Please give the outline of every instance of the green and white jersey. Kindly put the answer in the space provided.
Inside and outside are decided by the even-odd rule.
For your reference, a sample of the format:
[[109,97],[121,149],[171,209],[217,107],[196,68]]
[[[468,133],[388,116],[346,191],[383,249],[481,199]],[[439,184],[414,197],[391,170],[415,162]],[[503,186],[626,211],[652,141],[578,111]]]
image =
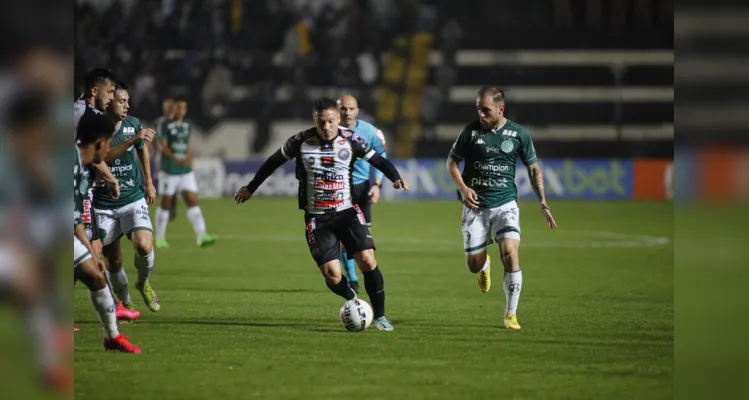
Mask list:
[[[161,141],[166,141],[167,145],[177,159],[186,159],[188,151],[191,133],[191,126],[189,122],[184,121],[176,121],[166,119],[160,125],[158,129],[158,139]],[[183,175],[192,172],[192,168],[188,166],[183,166],[176,164],[171,158],[162,155],[160,162],[160,170],[171,175]]]
[[[120,157],[107,163],[114,177],[119,181],[120,189],[120,197],[116,200],[110,199],[108,188],[104,187],[97,187],[94,192],[94,207],[98,209],[112,209],[125,206],[141,199],[145,197],[145,189],[142,182],[142,178],[140,168],[137,161],[136,148],[139,150],[146,144],[142,141],[137,144],[129,147]],[[131,116],[129,116],[121,122],[119,129],[115,133],[111,143],[111,147],[115,147],[120,144],[127,141],[137,134],[142,128],[140,120]]]
[[85,197],[88,196],[89,180],[89,168],[84,167],[81,162],[80,151],[77,146],[74,146],[74,164],[73,168],[74,176],[73,201],[74,199],[74,226],[83,223],[84,204],[83,203]]
[[537,156],[529,132],[520,125],[507,119],[505,124],[496,130],[488,131],[482,131],[478,120],[467,125],[462,131],[452,147],[449,156],[457,162],[465,161],[462,177],[466,185],[476,192],[479,200],[479,207],[484,209],[495,208],[517,199],[517,188],[515,184],[515,173],[516,161],[518,157],[527,167],[537,162]]

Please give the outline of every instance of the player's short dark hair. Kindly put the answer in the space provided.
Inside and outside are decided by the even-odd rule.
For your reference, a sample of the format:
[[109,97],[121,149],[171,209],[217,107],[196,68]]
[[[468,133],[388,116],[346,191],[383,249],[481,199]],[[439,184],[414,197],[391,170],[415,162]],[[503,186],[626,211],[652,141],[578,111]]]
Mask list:
[[504,91],[499,89],[495,87],[482,87],[478,92],[477,97],[483,97],[488,95],[491,96],[494,103],[499,103],[504,101],[505,95]]
[[177,97],[172,97],[173,102],[176,103],[182,102],[187,103],[188,103],[188,98],[185,96],[175,96]]
[[89,113],[84,115],[79,121],[76,132],[76,140],[81,144],[85,145],[93,143],[100,139],[107,139],[113,137],[115,125],[113,121],[108,117],[102,114]]
[[115,78],[114,74],[110,70],[103,68],[96,68],[87,72],[84,79],[84,88],[87,93],[93,88],[98,85],[103,83],[110,82],[114,82]]
[[114,83],[115,87],[115,91],[124,90],[124,91],[128,91],[129,90],[127,85],[123,82],[119,80],[115,80]]
[[316,100],[313,104],[313,112],[320,113],[326,110],[332,109],[337,111],[338,109],[337,103],[335,100],[328,98],[323,98]]

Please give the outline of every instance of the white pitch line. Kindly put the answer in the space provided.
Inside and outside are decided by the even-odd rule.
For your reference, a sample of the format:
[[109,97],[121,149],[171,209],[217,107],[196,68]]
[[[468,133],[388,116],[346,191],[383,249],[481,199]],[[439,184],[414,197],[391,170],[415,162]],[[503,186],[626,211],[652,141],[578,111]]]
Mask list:
[[[601,236],[602,240],[593,239],[589,240],[566,241],[562,240],[550,242],[544,241],[521,240],[521,247],[528,248],[634,248],[666,246],[671,243],[669,238],[652,236],[603,231],[571,231],[572,235],[576,233],[587,236]],[[413,250],[413,247],[405,247],[401,245],[430,246],[434,252],[436,247],[447,247],[450,251],[461,246],[462,242],[461,238],[457,237],[453,240],[420,238],[412,237],[401,237],[386,236],[375,238],[375,244],[382,243],[402,246],[387,249],[403,251]],[[303,244],[304,238],[300,235],[284,235],[232,234],[218,234],[220,240],[289,243],[299,242]],[[171,237],[180,239],[193,238],[187,235],[172,235]]]

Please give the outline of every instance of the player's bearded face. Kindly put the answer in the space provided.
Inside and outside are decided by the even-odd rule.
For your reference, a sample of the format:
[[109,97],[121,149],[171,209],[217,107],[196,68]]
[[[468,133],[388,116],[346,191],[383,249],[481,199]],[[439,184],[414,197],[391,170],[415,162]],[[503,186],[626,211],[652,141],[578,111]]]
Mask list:
[[340,116],[337,109],[328,109],[321,112],[316,112],[312,115],[318,132],[325,140],[331,140],[338,135],[338,128],[340,121]]
[[491,97],[485,97],[477,100],[477,110],[480,122],[481,128],[485,130],[489,130],[494,129],[500,120],[504,107],[503,103],[494,103]]
[[95,104],[96,108],[102,111],[106,110],[110,107],[114,97],[114,86],[112,82],[108,82],[103,84],[96,86],[95,100]]

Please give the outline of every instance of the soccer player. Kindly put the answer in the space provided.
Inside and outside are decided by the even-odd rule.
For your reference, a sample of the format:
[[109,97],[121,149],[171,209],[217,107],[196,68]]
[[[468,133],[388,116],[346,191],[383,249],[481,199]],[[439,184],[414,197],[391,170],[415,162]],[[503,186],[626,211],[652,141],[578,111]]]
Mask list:
[[[165,121],[169,121],[173,119],[174,105],[174,98],[168,97],[162,101],[162,116],[159,117],[153,122],[156,130],[156,140],[150,142],[151,146],[149,149],[152,156],[152,170],[160,170],[161,152],[159,146],[159,141],[158,139],[162,137],[161,127]],[[172,206],[169,214],[170,218],[170,222],[174,220],[176,216],[177,206],[177,202],[172,202]],[[160,184],[158,192],[161,192],[161,186]]]
[[[352,195],[352,202],[360,208],[365,218],[367,225],[371,227],[372,222],[371,207],[379,200],[383,174],[379,169],[374,169],[374,184],[372,185],[370,178],[370,164],[364,160],[358,158],[354,165]],[[351,130],[371,145],[373,150],[382,157],[386,157],[385,147],[386,143],[383,133],[368,122],[356,119],[359,112],[358,101],[352,96],[346,95],[340,97],[337,104],[340,112],[342,125]],[[345,249],[341,250],[341,263],[344,267],[350,285],[354,291],[359,292],[358,280],[355,260],[348,259]]]
[[408,186],[391,162],[377,154],[365,140],[350,130],[339,126],[340,116],[335,100],[322,99],[315,102],[313,109],[314,127],[301,132],[288,139],[281,148],[265,161],[249,184],[240,188],[234,196],[239,205],[250,199],[258,188],[274,171],[288,160],[295,159],[300,186],[299,191],[299,208],[305,210],[306,237],[311,254],[331,291],[347,300],[356,299],[356,293],[351,289],[345,276],[341,275],[341,266],[339,260],[341,242],[346,249],[349,257],[355,259],[364,276],[365,288],[373,307],[375,327],[380,330],[393,331],[392,325],[385,316],[385,293],[384,280],[374,256],[375,245],[361,210],[352,203],[351,175],[356,158],[363,158],[382,171],[393,183],[396,189],[408,190]]
[[104,115],[97,114],[83,117],[78,124],[73,168],[74,176],[74,201],[75,205],[74,220],[74,273],[77,279],[84,283],[89,289],[89,297],[98,317],[105,334],[104,345],[105,349],[138,354],[142,353],[140,349],[128,342],[125,336],[119,334],[115,312],[115,302],[107,286],[107,282],[102,261],[96,257],[96,252],[92,247],[83,226],[81,215],[83,211],[83,200],[88,194],[88,180],[86,166],[94,162],[101,162],[109,150],[114,129],[112,121]]
[[157,234],[156,248],[169,248],[169,244],[166,240],[166,232],[170,217],[170,209],[175,201],[176,194],[181,193],[188,208],[187,216],[196,235],[198,246],[202,247],[212,244],[218,239],[214,236],[206,233],[206,225],[200,206],[199,208],[197,193],[198,189],[195,175],[192,169],[193,155],[189,144],[191,131],[191,124],[185,121],[187,110],[187,101],[179,98],[174,104],[173,120],[164,121],[159,129],[161,133],[159,140],[159,146],[161,150],[160,177],[162,190],[161,195],[161,206],[156,210]]
[[[504,289],[506,300],[504,323],[506,328],[518,330],[517,310],[522,284],[522,273],[519,266],[518,251],[520,240],[519,208],[517,202],[517,190],[514,179],[517,157],[527,166],[531,183],[540,205],[540,209],[549,228],[553,229],[557,227],[546,201],[543,184],[543,177],[529,132],[520,125],[504,117],[504,93],[496,88],[484,87],[478,93],[476,104],[479,119],[470,123],[461,131],[449,154],[446,164],[447,171],[458,188],[459,196],[463,203],[462,229],[467,266],[472,273],[476,274],[481,292],[488,292],[491,286],[490,261],[486,249],[492,242],[492,234],[498,243],[504,271]],[[464,164],[462,175],[459,166],[461,160]]]
[[99,228],[102,235],[103,253],[107,261],[107,271],[113,290],[126,309],[134,309],[128,290],[128,280],[124,270],[120,242],[120,238],[125,234],[135,249],[134,264],[138,272],[138,278],[135,285],[150,310],[156,312],[160,310],[160,301],[150,284],[149,279],[154,263],[153,239],[152,228],[148,206],[154,202],[156,194],[151,178],[149,152],[144,142],[152,140],[155,133],[153,129],[142,128],[140,120],[128,115],[129,105],[129,95],[126,85],[116,81],[114,100],[106,114],[115,122],[115,132],[112,142],[112,147],[104,160],[120,183],[120,197],[113,201],[107,189],[96,187],[93,202]]

